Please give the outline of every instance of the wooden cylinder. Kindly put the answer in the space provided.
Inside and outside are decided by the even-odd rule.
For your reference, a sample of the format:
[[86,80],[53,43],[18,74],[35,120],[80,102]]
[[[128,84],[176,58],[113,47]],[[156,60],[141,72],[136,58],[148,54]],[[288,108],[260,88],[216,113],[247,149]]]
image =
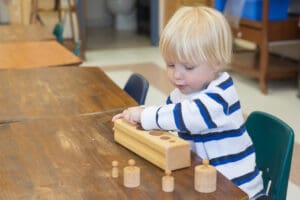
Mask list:
[[203,164],[195,167],[194,182],[194,186],[196,191],[204,193],[207,193],[214,192],[216,189],[217,173],[216,168],[210,165],[209,166],[209,161],[206,159],[205,158],[202,162]]
[[112,161],[112,176],[113,178],[117,178],[119,175],[118,166],[118,162],[116,161]]
[[173,192],[174,190],[174,184],[175,186],[174,178],[175,177],[171,176],[171,172],[170,170],[166,170],[166,175],[162,177],[162,190],[165,192]]
[[129,166],[125,167],[123,171],[124,174],[123,181],[124,186],[129,188],[138,187],[140,184],[140,168],[139,168],[133,165],[135,165],[135,161],[131,159],[128,162]]

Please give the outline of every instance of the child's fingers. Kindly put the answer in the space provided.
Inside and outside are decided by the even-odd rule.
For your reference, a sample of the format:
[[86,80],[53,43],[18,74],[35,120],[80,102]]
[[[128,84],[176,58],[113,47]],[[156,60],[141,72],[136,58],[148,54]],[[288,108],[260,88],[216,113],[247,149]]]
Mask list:
[[124,114],[122,113],[120,113],[118,114],[114,116],[113,115],[112,122],[116,121],[116,120],[124,117]]
[[126,121],[130,122],[131,118],[132,117],[128,114],[124,114],[123,116]]

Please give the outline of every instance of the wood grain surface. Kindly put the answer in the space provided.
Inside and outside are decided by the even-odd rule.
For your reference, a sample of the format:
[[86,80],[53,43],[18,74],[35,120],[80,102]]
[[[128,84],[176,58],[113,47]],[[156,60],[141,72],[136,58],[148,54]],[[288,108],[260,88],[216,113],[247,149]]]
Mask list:
[[[164,175],[163,171],[130,151],[114,142],[111,118],[114,112],[96,115],[37,120],[0,125],[0,158],[1,162],[0,169],[0,199],[10,200],[23,199],[75,200],[80,199],[88,200],[97,199],[141,199],[145,200],[162,199],[188,199],[217,200],[247,199],[247,195],[220,174],[217,175],[217,190],[212,193],[199,193],[194,190],[194,181],[193,170],[195,165],[200,163],[200,159],[193,156],[192,167],[174,171],[172,174],[175,179],[175,191],[167,194],[161,190],[161,179]],[[123,186],[122,171],[129,159],[134,159],[141,170],[141,185],[136,188],[127,188]],[[111,178],[111,163],[114,159],[119,162],[120,176],[116,178]]]
[[56,40],[55,36],[52,34],[52,30],[47,29],[46,27],[39,24],[32,24],[28,25],[18,24],[11,24],[9,25],[0,25],[0,42],[10,42],[31,41],[35,41],[52,40]]
[[56,68],[46,68],[19,70],[0,70],[0,123],[15,121],[21,121],[49,117],[65,116],[82,115],[96,112],[103,112],[109,110],[124,108],[138,104],[120,88],[98,67],[58,67]]
[[73,65],[78,65],[82,62],[80,58],[76,56],[70,51],[59,43],[55,41],[30,41],[28,42],[12,42],[0,43],[0,69],[21,69],[30,68],[51,67]]

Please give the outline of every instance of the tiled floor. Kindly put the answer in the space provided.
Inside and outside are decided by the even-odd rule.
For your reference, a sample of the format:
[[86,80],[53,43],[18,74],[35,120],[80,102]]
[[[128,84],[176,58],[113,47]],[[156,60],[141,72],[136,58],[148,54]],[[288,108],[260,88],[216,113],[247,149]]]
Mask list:
[[[88,33],[88,49],[86,53],[86,60],[81,66],[99,66],[122,88],[132,72],[138,72],[144,75],[150,81],[150,87],[146,101],[146,105],[160,104],[165,101],[166,96],[172,88],[166,78],[164,71],[164,62],[160,56],[158,48],[150,46],[150,38],[128,33],[117,33],[109,29],[97,30],[92,28]],[[268,82],[269,90],[268,96],[260,93],[257,81],[241,75],[234,72],[230,72],[232,75],[238,91],[244,113],[249,113],[255,110],[265,111],[279,117],[290,125],[295,130],[295,151],[293,158],[292,170],[289,185],[287,199],[292,200],[299,199],[300,191],[300,161],[296,159],[300,152],[300,98],[297,97],[297,90],[296,81],[274,81]]]

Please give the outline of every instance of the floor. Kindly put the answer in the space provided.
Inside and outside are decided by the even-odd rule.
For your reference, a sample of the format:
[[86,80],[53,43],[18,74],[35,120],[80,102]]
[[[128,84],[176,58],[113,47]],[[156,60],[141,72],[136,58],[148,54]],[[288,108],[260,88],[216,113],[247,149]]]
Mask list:
[[[146,105],[157,105],[163,103],[168,93],[172,88],[165,76],[165,65],[160,55],[157,47],[150,46],[150,38],[143,36],[139,36],[135,34],[123,32],[116,32],[109,28],[104,29],[89,29],[88,34],[88,48],[86,52],[86,60],[81,66],[99,66],[122,88],[131,73],[136,72],[143,74],[149,80],[150,84],[148,95],[146,99]],[[300,115],[300,98],[297,97],[297,85],[296,80],[286,81],[274,81],[268,82],[269,91],[267,96],[259,92],[258,81],[236,73],[228,69],[233,78],[240,97],[242,108],[244,113],[248,114],[256,110],[264,111],[272,114],[280,118],[287,123],[294,129],[295,135],[295,148],[293,158],[289,185],[287,197],[288,200],[294,200],[299,199],[300,193],[300,161],[298,156],[300,153],[300,125],[299,121]],[[295,52],[300,52],[291,50]]]

